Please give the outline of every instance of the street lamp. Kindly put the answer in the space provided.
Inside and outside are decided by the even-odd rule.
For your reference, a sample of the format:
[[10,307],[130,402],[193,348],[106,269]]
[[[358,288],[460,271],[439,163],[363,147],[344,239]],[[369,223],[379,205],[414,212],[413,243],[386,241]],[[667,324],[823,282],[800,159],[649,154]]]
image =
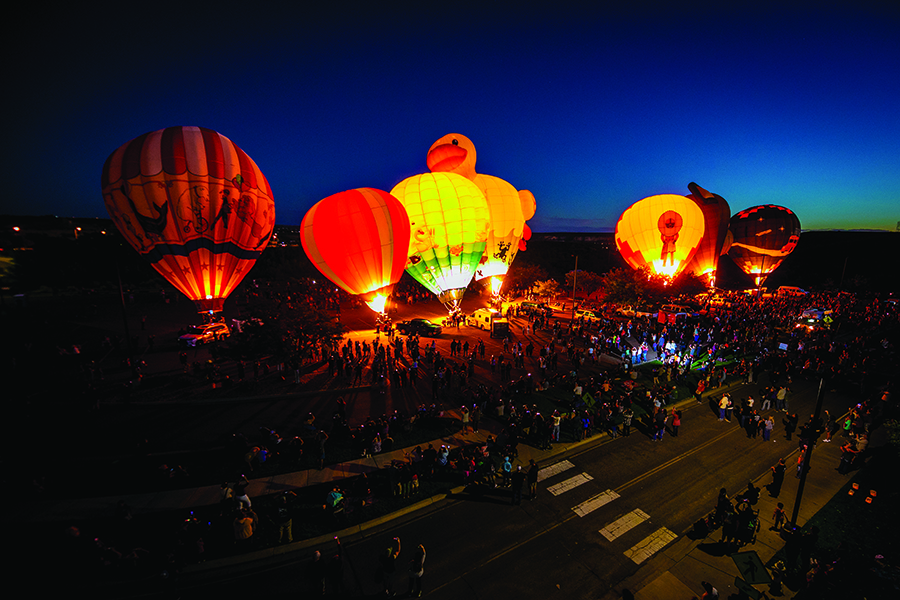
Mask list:
[[575,318],[575,313],[577,302],[577,276],[578,254],[575,257],[575,269],[573,273],[573,297],[572,318],[573,323]]

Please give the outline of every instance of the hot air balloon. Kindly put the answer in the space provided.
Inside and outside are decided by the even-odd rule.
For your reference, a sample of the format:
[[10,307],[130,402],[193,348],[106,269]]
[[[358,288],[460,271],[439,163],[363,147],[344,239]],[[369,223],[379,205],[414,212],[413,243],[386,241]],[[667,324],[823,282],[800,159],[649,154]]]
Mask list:
[[[527,190],[518,190],[504,179],[475,172],[476,152],[473,142],[463,134],[446,134],[436,141],[429,150],[427,157],[428,168],[433,172],[449,172],[461,175],[474,182],[486,198],[490,215],[490,228],[482,261],[475,276],[476,280],[494,276],[499,280],[506,274],[517,253],[524,245],[523,240],[527,226],[524,222],[534,216],[535,202],[533,194]],[[499,289],[498,281],[491,284],[493,288]]]
[[706,277],[710,286],[714,286],[719,257],[722,253],[728,230],[729,220],[731,215],[729,206],[726,200],[719,195],[711,193],[692,182],[687,186],[691,192],[687,197],[693,200],[700,208],[704,216],[704,234],[698,249],[690,263],[684,268],[688,271],[692,271],[697,275]]
[[704,233],[704,215],[699,206],[692,200],[684,196],[665,194],[645,198],[635,203],[622,214],[616,226],[615,238],[618,249],[628,264],[637,270],[648,265],[654,273],[672,277],[682,270],[692,259],[698,248]]
[[246,275],[267,244],[274,228],[275,218],[273,195],[268,182],[254,161],[228,138],[212,130],[198,127],[171,127],[145,134],[123,145],[109,156],[103,168],[101,182],[105,204],[114,223],[131,245],[160,273],[179,290],[195,302],[199,311],[210,315],[221,310],[225,299]]
[[733,236],[733,241],[729,250],[729,255],[744,272],[754,278],[756,285],[760,286],[765,280],[781,263],[785,257],[793,251],[799,241],[800,231],[800,223],[798,217],[789,209],[775,205],[762,205],[743,210],[732,217],[729,228]]
[[406,267],[410,236],[410,222],[403,205],[388,192],[371,188],[361,188],[342,192],[321,200],[309,210],[302,221],[300,234],[302,245],[310,259],[327,278],[350,294],[360,295],[375,312],[383,312],[385,301]]
[[403,204],[409,217],[411,233],[406,270],[420,283],[436,295],[451,312],[458,309],[466,287],[475,274],[485,249],[489,226],[489,214],[486,199],[476,185],[461,175],[440,172],[421,174],[405,179],[392,189],[391,193]]

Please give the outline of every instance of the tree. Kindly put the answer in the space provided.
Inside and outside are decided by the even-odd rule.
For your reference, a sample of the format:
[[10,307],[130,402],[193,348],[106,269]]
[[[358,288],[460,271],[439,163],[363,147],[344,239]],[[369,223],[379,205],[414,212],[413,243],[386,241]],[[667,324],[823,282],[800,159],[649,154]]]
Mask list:
[[507,291],[511,291],[517,289],[524,290],[531,289],[537,282],[549,279],[548,271],[543,267],[519,260],[515,260],[511,266],[505,278],[503,288]]
[[577,293],[583,297],[594,293],[600,290],[603,284],[603,277],[597,274],[589,271],[577,270],[577,278],[575,271],[571,271],[566,274],[566,290],[572,289],[574,284]]
[[547,280],[535,282],[532,288],[533,293],[540,298],[557,296],[559,285],[555,280],[549,279]]
[[316,308],[312,299],[301,295],[291,300],[278,296],[271,297],[261,294],[249,297],[248,313],[261,321],[261,325],[248,327],[246,334],[232,337],[227,350],[234,358],[247,357],[254,359],[271,354],[286,360],[295,359],[301,362],[310,356],[312,350],[318,348],[333,349],[341,342],[344,329],[337,316],[327,311]]
[[601,284],[604,301],[613,304],[643,308],[648,302],[648,293],[650,285],[650,275],[647,269],[639,270],[623,267],[610,271],[602,276]]

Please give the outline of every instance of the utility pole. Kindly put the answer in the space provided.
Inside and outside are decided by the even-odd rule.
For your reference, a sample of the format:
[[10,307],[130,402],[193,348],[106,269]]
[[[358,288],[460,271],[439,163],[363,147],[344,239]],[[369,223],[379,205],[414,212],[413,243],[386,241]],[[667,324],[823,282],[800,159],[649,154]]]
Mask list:
[[578,254],[575,257],[575,269],[573,273],[573,299],[572,316],[572,320],[574,323],[575,315],[575,311],[577,303],[577,274],[578,258]]
[[[790,522],[792,528],[797,529],[797,521],[802,497],[809,468],[813,446],[818,437],[818,433],[814,433],[812,438],[807,440],[806,447],[804,451],[800,480]],[[812,422],[818,425],[823,400],[824,382],[824,378],[821,378],[818,390],[816,404]]]

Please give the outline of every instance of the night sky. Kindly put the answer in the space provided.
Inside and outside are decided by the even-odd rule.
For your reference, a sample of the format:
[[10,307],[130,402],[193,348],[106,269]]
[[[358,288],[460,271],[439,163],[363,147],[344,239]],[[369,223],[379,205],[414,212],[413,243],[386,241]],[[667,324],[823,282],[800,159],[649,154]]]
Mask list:
[[728,199],[733,212],[766,202],[795,209],[805,229],[896,229],[900,215],[900,4],[777,2],[718,7],[682,4],[671,9],[631,2],[623,9],[561,9],[555,4],[484,2],[489,8],[466,3],[341,3],[327,9],[280,9],[281,3],[204,3],[202,9],[157,2],[130,9],[128,3],[72,3],[62,10],[32,3],[24,19],[7,15],[5,101],[10,105],[4,148],[7,180],[12,182],[0,205],[3,214],[108,217],[100,193],[100,172],[106,157],[120,145],[145,132],[176,125],[206,126],[232,139],[256,161],[274,188],[278,224],[296,226],[312,203],[341,190],[367,186],[390,190],[400,179],[426,171],[425,153],[445,133],[463,133],[477,145],[477,172],[495,175],[534,193],[539,207],[531,225],[536,232],[611,230],[623,210],[642,197],[662,193],[687,194],[690,180]]

